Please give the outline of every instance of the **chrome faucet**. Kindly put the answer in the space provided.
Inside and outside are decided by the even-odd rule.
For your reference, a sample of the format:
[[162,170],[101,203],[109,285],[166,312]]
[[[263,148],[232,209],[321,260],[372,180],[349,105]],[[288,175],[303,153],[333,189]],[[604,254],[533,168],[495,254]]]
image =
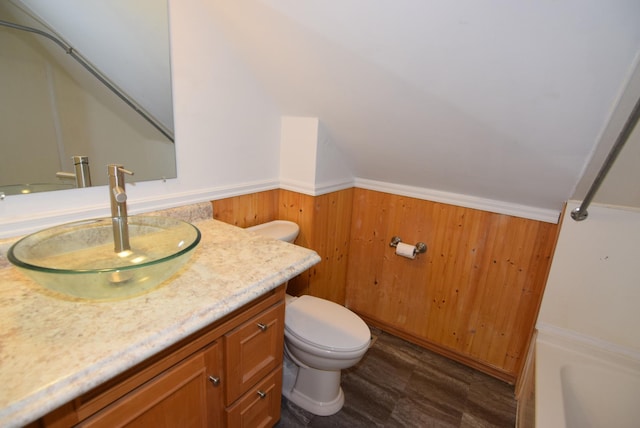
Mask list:
[[75,173],[61,172],[57,172],[56,176],[61,179],[74,179],[76,183],[76,187],[79,188],[92,187],[91,178],[89,167],[89,158],[86,156],[72,156],[72,160],[75,168]]
[[124,174],[133,175],[133,172],[124,169],[122,165],[116,164],[107,165],[109,180],[109,189],[114,240],[114,249],[116,253],[130,250],[128,226],[128,219],[126,202],[127,198],[125,190],[125,183]]

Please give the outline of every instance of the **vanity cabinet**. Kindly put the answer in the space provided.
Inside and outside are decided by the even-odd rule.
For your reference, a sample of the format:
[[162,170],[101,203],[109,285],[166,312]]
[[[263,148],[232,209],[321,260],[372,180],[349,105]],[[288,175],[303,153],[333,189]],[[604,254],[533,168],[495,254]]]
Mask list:
[[227,380],[225,388],[227,424],[230,427],[264,427],[273,425],[279,420],[282,383],[283,334],[284,330],[284,304],[280,303],[263,312],[224,336],[224,342],[226,354],[225,365]]
[[225,360],[225,367],[227,375],[227,380],[225,388],[226,400],[225,404],[229,406],[239,398],[261,379],[274,370],[282,367],[284,320],[284,304],[279,304],[261,313],[224,336],[224,343],[227,356]]
[[245,427],[249,428],[258,427],[271,427],[279,420],[280,414],[281,393],[282,387],[282,368],[280,367],[271,373],[258,384],[239,399],[231,406],[226,409],[226,419],[228,427]]
[[32,424],[31,427],[112,427],[116,426],[135,427],[271,427],[280,419],[284,325],[284,286],[280,286],[226,317],[124,373],[116,378],[64,405]]
[[158,427],[196,427],[219,426],[216,422],[216,411],[201,411],[215,409],[219,400],[219,388],[215,389],[207,385],[208,374],[219,370],[219,357],[220,343],[214,343],[209,348],[190,357],[144,384],[132,393],[126,395],[93,416],[79,424],[84,428],[125,426],[133,428]]

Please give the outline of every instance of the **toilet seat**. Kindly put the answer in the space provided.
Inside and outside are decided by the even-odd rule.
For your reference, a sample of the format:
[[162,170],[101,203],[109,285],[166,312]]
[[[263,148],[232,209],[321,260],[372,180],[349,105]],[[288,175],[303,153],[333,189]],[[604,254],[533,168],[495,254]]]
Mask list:
[[311,296],[305,295],[288,302],[285,313],[285,331],[302,342],[321,350],[335,352],[353,352],[368,347],[370,340],[370,330],[363,320],[350,310],[333,302]]

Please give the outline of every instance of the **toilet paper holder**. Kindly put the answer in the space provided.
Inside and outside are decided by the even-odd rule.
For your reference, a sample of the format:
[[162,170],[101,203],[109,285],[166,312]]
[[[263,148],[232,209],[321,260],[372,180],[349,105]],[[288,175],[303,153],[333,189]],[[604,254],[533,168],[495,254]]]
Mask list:
[[[425,243],[421,242],[419,242],[415,244],[414,254],[424,253],[427,251],[427,247]],[[392,247],[397,247],[398,243],[402,242],[402,239],[398,236],[393,236],[391,239],[389,246]]]

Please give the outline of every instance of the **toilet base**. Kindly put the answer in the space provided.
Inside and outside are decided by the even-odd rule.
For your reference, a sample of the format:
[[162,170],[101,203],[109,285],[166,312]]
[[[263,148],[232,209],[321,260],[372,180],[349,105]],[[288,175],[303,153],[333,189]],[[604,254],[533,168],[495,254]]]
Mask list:
[[319,416],[330,416],[340,411],[344,404],[344,395],[341,387],[339,390],[339,396],[332,402],[327,402],[319,403],[302,394],[294,389],[287,394],[284,390],[282,395],[299,407],[312,413]]
[[340,370],[334,371],[325,371],[302,367],[298,366],[290,360],[285,352],[285,360],[283,364],[283,388],[282,392],[283,396],[301,408],[319,416],[327,416],[332,415],[340,411],[344,404],[344,394],[340,385]]

